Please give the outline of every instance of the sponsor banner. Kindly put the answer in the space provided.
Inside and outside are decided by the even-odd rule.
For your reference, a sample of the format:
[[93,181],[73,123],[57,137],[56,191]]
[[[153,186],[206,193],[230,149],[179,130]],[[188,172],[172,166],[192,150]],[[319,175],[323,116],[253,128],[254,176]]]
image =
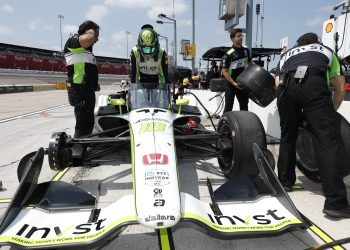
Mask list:
[[284,228],[288,228],[292,225],[301,225],[302,222],[281,205],[275,197],[264,197],[256,201],[250,202],[229,204],[227,203],[219,205],[222,215],[214,215],[209,204],[200,201],[188,194],[181,193],[181,200],[184,201],[181,208],[182,218],[193,219],[201,222],[213,229],[225,233],[259,232],[266,231],[278,231]]
[[11,243],[26,247],[58,245],[57,244],[87,243],[97,239],[111,230],[118,230],[126,224],[133,224],[138,220],[135,212],[133,195],[127,195],[109,206],[102,209],[98,218],[93,222],[87,222],[92,210],[78,210],[51,212],[40,209],[32,208],[23,209],[12,224],[0,235],[0,245]]

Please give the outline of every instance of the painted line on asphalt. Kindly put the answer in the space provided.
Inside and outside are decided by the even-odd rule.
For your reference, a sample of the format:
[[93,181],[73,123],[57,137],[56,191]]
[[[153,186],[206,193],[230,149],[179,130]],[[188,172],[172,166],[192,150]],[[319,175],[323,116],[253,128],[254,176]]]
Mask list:
[[174,250],[175,248],[172,233],[171,228],[162,228],[160,229],[156,229],[156,230],[158,237],[158,241],[160,249],[161,250]]
[[50,111],[56,109],[58,109],[64,107],[69,106],[69,104],[65,104],[58,106],[54,107],[41,110],[29,113],[22,115],[21,115],[14,117],[8,118],[1,120],[0,119],[0,124],[3,123],[11,121],[18,119],[24,118],[30,116],[35,115],[41,113],[45,111]]
[[10,203],[11,201],[11,199],[0,199],[0,203]]
[[63,170],[58,173],[57,174],[57,175],[53,177],[51,181],[59,181],[66,173],[69,169],[70,168],[67,168]]
[[[321,229],[317,226],[314,223],[310,228],[310,230],[326,243],[331,243],[335,241],[334,239]],[[339,245],[334,246],[332,248],[336,250],[344,250],[346,249]],[[320,245],[319,247],[321,247]],[[317,250],[317,247],[316,248]]]
[[[317,236],[323,241],[328,244],[329,243],[335,242],[335,240],[329,235],[314,223],[308,218],[299,211],[299,212],[305,221],[308,225],[308,228]],[[331,247],[335,250],[345,250],[345,248],[343,248],[340,244]],[[317,249],[321,247],[322,246],[315,246],[308,249]]]

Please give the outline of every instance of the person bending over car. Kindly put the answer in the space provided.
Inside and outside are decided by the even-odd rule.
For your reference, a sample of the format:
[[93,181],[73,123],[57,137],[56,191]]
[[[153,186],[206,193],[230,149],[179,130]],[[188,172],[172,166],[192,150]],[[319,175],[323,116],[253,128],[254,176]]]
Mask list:
[[[341,104],[345,93],[345,80],[340,68],[340,64],[335,54],[332,50],[320,43],[316,33],[306,33],[297,40],[297,46],[282,54],[276,70],[277,102],[278,110],[280,118],[281,138],[278,161],[278,178],[286,191],[291,191],[296,179],[295,169],[296,157],[296,143],[299,123],[300,119],[305,119],[308,129],[312,135],[315,154],[319,168],[325,202],[323,212],[329,216],[339,218],[350,218],[350,207],[347,198],[347,193],[342,174],[344,147],[340,132],[340,125],[336,111]],[[330,88],[331,83],[336,90],[332,98]]]

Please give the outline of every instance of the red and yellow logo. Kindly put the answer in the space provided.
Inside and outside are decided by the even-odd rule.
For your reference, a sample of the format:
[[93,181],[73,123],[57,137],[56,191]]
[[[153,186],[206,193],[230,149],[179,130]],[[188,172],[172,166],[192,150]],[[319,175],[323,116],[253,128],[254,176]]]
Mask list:
[[326,33],[330,33],[333,29],[333,23],[328,23],[325,28]]

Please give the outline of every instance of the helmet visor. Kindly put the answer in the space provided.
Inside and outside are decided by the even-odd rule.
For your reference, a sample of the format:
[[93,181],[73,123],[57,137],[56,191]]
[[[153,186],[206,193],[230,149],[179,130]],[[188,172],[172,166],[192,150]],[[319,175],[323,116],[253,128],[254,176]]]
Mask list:
[[143,53],[147,54],[151,54],[155,52],[155,48],[153,47],[143,47],[142,50]]

